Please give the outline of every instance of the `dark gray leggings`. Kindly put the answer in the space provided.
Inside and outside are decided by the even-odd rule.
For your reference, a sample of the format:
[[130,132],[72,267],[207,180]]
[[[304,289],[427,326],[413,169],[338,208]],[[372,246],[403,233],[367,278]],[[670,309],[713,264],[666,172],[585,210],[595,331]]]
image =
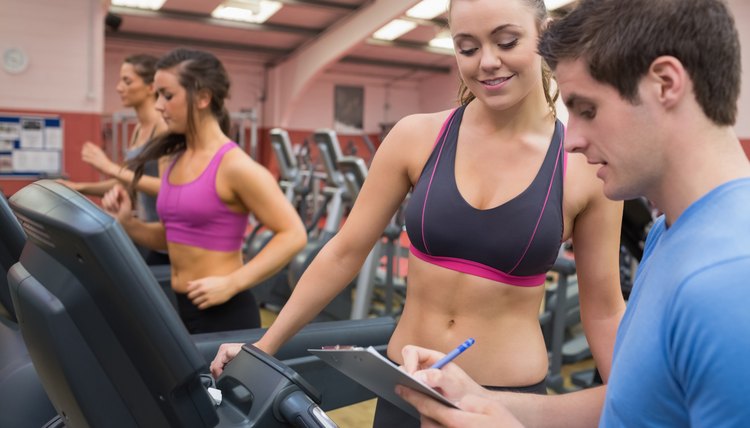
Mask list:
[[[395,427],[402,428],[420,428],[420,421],[389,402],[379,398],[376,407],[373,428],[391,428]],[[513,387],[493,386],[484,386],[485,388],[495,391],[505,391],[536,394],[543,395],[547,395],[546,382],[546,378],[534,385]]]

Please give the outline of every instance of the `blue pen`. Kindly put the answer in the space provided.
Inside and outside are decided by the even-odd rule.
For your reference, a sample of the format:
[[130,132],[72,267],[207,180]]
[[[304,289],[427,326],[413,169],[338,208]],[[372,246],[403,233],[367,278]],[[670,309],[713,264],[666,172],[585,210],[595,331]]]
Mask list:
[[473,338],[469,338],[464,342],[456,348],[432,365],[431,368],[437,369],[441,369],[445,365],[450,362],[471,346],[476,342]]

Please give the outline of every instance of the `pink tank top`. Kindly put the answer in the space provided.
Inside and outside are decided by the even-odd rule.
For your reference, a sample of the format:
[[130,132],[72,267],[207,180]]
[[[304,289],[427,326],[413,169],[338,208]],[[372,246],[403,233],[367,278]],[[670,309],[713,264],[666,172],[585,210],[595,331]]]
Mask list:
[[238,147],[236,143],[230,141],[220,148],[200,176],[193,181],[185,184],[176,185],[169,182],[169,176],[173,167],[179,156],[173,161],[162,176],[161,185],[157,199],[157,212],[165,227],[167,241],[217,251],[235,251],[241,248],[243,238],[248,222],[248,215],[231,211],[221,200],[216,191],[216,179],[218,168],[225,153],[234,148]]

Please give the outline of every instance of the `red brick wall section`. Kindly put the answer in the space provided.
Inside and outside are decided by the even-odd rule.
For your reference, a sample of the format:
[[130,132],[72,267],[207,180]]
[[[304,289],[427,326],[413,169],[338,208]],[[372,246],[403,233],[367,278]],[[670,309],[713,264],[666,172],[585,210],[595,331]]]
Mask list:
[[[102,178],[93,168],[81,161],[80,154],[83,143],[90,140],[102,146],[103,142],[101,117],[97,114],[73,113],[63,113],[48,111],[38,111],[8,110],[0,109],[0,114],[57,115],[63,120],[64,134],[63,172],[70,179],[76,181],[97,181]],[[258,133],[258,160],[271,171],[278,178],[278,168],[276,160],[270,145],[269,128],[259,128]],[[364,158],[369,163],[373,155],[366,146],[361,136],[354,135],[338,134],[344,154],[350,154],[350,149],[355,148],[357,155]],[[0,190],[8,197],[34,180],[28,179],[2,179],[0,181]],[[289,130],[290,138],[294,146],[301,144],[306,139],[312,143],[313,130]],[[379,134],[367,134],[371,141],[377,149],[380,143]],[[313,160],[317,159],[317,148],[311,143],[311,152]],[[245,137],[249,142],[249,134]]]
[[741,143],[745,152],[749,159],[750,157],[750,139],[741,139]]
[[[96,181],[100,179],[99,175],[93,168],[81,161],[80,152],[84,141],[91,141],[101,146],[103,139],[101,133],[101,118],[100,114],[80,113],[63,113],[48,111],[38,111],[8,110],[0,109],[0,114],[56,115],[63,119],[63,172],[68,175],[70,179],[78,181]],[[0,178],[0,190],[8,197],[34,180],[26,179],[10,179]]]

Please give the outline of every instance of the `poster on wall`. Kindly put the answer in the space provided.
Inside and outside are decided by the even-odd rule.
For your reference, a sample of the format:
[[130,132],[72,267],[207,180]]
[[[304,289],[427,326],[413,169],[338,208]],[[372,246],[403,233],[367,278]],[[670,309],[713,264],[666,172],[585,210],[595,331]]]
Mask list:
[[62,157],[63,141],[62,120],[58,117],[42,117],[19,115],[0,115],[0,178],[35,178],[60,176],[62,169]]
[[360,86],[346,86],[336,85],[334,96],[334,129],[340,133],[361,133],[364,128],[363,124],[364,118],[364,88]]
[[35,118],[22,118],[20,120],[21,127],[20,142],[20,148],[25,150],[42,149],[44,148],[44,123],[43,119]]

